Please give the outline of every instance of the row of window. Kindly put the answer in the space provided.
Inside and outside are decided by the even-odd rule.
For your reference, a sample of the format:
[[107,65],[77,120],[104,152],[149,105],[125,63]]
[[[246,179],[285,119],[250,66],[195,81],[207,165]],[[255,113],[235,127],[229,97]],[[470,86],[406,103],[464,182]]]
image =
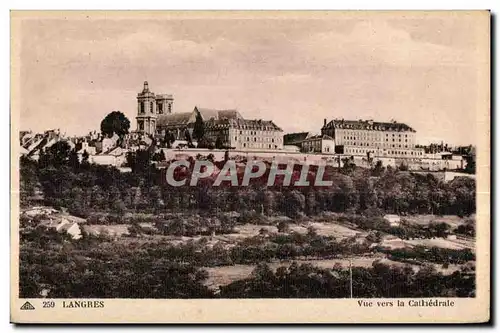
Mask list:
[[415,145],[401,144],[387,144],[389,143],[382,144],[378,143],[373,143],[355,142],[348,141],[343,143],[346,145],[355,146],[360,146],[364,147],[364,146],[368,147],[372,146],[373,147],[382,147],[401,148],[413,148],[414,146]]
[[242,146],[244,148],[252,148],[269,149],[278,149],[278,145],[267,144],[257,143],[243,143]]
[[[274,143],[275,141],[275,139],[273,138],[269,138],[263,137],[265,138],[260,138],[264,140],[260,140],[258,141],[270,142]],[[244,142],[245,141],[247,142],[251,141],[249,137],[245,137],[247,138],[242,138]],[[254,137],[253,140],[253,142],[257,142],[257,137]],[[236,141],[238,141],[238,136],[235,136],[234,139]],[[276,140],[276,141],[280,141],[278,137]]]
[[[146,112],[146,102],[143,102],[139,103],[139,114],[145,114]],[[159,114],[163,114],[164,112],[163,104],[162,103],[158,103],[157,106],[157,113]],[[149,108],[150,112],[154,113],[154,102],[150,102]],[[167,107],[168,113],[171,113],[172,109],[172,105],[171,103],[167,103]]]
[[[383,155],[388,155],[409,156],[422,156],[424,152],[418,151],[387,151],[386,153],[385,149]],[[346,149],[346,154],[358,154],[375,153],[375,151],[366,149]]]
[[265,127],[267,128],[258,131],[246,130],[240,130],[239,133],[241,135],[267,135],[274,136],[276,133],[273,129],[269,128]]
[[[337,133],[340,135],[360,135],[366,137],[370,137],[372,138],[379,137],[384,134],[383,133],[370,131],[344,131],[342,130]],[[404,134],[398,133],[398,137],[408,137],[408,134]],[[385,133],[386,137],[390,135],[395,136],[396,136],[396,133]]]
[[[343,139],[346,140],[355,140],[366,141],[366,139],[365,137],[347,136],[343,136]],[[392,141],[394,142],[396,140],[393,136]],[[399,138],[399,142],[403,141],[401,140],[403,139]],[[389,141],[389,139],[387,136],[386,141]],[[406,137],[405,142],[408,142],[408,140]],[[373,141],[375,140],[371,140],[369,141]]]

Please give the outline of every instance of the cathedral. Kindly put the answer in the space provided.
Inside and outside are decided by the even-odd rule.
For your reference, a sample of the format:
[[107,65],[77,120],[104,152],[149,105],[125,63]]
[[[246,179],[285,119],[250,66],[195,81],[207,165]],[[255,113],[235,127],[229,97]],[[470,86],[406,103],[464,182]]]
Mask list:
[[143,90],[137,96],[138,109],[136,118],[137,122],[137,130],[148,134],[153,135],[156,133],[157,123],[164,115],[172,113],[173,99],[172,95],[162,94],[157,95],[149,90],[149,86],[147,81],[145,80]]
[[199,107],[195,106],[193,111],[173,113],[173,96],[169,94],[155,94],[149,90],[149,83],[145,80],[143,90],[137,96],[138,109],[137,114],[137,131],[143,133],[160,138],[164,137],[167,131],[175,136],[176,140],[185,140],[187,131],[192,134],[197,115],[200,115],[204,123],[206,138],[214,143],[218,137],[225,146],[236,149],[283,149],[283,130],[271,121],[244,119],[236,109],[230,109],[218,110]]

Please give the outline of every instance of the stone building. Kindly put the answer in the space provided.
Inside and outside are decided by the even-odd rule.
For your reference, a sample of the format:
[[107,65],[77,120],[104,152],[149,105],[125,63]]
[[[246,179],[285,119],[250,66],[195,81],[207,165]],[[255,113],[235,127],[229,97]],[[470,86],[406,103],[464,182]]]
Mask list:
[[250,149],[263,150],[267,149],[276,150],[283,150],[283,138],[282,129],[277,126],[273,121],[260,120],[252,120],[240,118],[225,118],[223,119],[211,119],[205,123],[205,136],[209,141],[216,142],[219,137],[223,146],[240,150]]
[[205,127],[205,138],[214,143],[220,138],[223,146],[236,149],[283,149],[283,141],[282,130],[273,121],[244,119],[236,109],[226,109],[220,110],[196,107],[190,112],[173,113],[173,96],[166,94],[157,95],[150,91],[146,80],[142,91],[137,96],[138,109],[137,118],[137,132],[156,137],[160,139],[164,138],[167,132],[177,140],[185,140],[187,132],[193,139],[193,131],[197,116],[200,115]]
[[137,130],[142,131],[148,134],[155,134],[158,119],[163,115],[172,113],[173,101],[172,95],[166,94],[161,94],[157,95],[149,90],[149,86],[147,81],[145,80],[143,90],[137,95],[138,111],[136,119],[137,121]]
[[364,121],[342,120],[335,119],[329,122],[325,119],[321,131],[323,135],[327,135],[335,140],[336,148],[336,153],[341,154],[367,156],[367,155],[384,157],[421,158],[425,157],[422,149],[416,147],[416,131],[412,128],[404,123],[392,122],[375,122],[371,120]]
[[307,153],[335,154],[335,141],[330,136],[326,135],[315,135],[309,137],[302,141],[301,148],[302,152]]

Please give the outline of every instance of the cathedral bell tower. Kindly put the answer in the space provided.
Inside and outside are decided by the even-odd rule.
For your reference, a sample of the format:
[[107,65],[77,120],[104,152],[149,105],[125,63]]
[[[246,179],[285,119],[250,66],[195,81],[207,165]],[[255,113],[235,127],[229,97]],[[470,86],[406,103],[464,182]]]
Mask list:
[[155,94],[149,90],[149,86],[147,81],[145,81],[143,89],[137,96],[138,107],[138,111],[136,119],[137,121],[137,130],[148,134],[154,135],[156,130],[157,115],[156,110],[156,103]]

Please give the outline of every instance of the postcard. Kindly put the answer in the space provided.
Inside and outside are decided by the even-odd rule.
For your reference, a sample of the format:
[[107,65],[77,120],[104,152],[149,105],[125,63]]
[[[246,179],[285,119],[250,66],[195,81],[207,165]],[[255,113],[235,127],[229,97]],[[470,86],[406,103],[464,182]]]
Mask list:
[[490,11],[11,11],[11,322],[20,323],[482,323],[490,321]]

